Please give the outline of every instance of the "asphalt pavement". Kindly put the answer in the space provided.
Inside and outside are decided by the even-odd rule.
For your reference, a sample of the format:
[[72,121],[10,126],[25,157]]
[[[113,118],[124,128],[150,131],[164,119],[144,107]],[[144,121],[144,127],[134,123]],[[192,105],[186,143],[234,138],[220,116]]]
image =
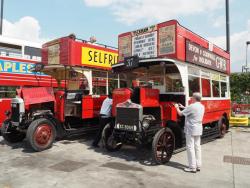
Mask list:
[[86,135],[56,142],[51,149],[41,152],[33,152],[29,147],[26,141],[16,144],[7,144],[0,136],[0,188],[64,188],[96,188],[94,187],[103,188],[135,188],[139,187],[158,188],[164,187],[169,188],[175,188],[179,187],[184,188],[198,187],[205,188],[250,188],[250,128],[232,128],[223,139],[218,139],[202,145],[202,151],[203,165],[201,171],[195,174],[183,172],[183,168],[187,165],[186,151],[181,152],[174,155],[169,163],[165,165],[153,165],[150,158],[150,149],[138,149],[126,146],[119,151],[114,153],[108,153],[102,148],[94,149],[90,147],[94,135]]

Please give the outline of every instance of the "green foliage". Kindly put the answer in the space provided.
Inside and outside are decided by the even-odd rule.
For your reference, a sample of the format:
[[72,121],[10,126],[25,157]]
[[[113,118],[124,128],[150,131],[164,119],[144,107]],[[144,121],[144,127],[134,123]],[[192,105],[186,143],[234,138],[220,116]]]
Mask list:
[[250,103],[250,73],[232,73],[230,77],[231,96],[231,100],[236,102],[239,103]]

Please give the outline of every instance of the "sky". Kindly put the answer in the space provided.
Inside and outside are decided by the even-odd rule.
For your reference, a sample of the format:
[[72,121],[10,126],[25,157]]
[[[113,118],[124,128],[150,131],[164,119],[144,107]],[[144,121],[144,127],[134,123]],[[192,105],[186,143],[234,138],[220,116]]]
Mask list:
[[[225,29],[225,0],[4,0],[4,7],[3,35],[43,43],[49,40],[65,36],[71,33],[75,33],[77,37],[87,40],[92,36],[97,37],[97,42],[117,47],[118,34],[145,27],[154,24],[172,19],[177,19],[180,24],[225,49],[226,44]],[[250,41],[250,0],[230,0],[231,54],[231,68],[233,72],[239,72],[246,60],[246,41]],[[250,45],[248,53],[250,64]]]

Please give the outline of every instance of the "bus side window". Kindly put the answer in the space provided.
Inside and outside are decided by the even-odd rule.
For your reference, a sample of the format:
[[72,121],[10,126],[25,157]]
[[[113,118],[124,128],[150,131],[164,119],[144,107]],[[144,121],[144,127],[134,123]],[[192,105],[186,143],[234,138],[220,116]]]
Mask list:
[[227,97],[227,91],[228,93],[227,87],[227,83],[225,82],[221,82],[221,97]]
[[211,90],[210,83],[210,79],[203,78],[201,79],[202,83],[202,96],[205,97],[211,97]]
[[220,92],[219,81],[212,80],[212,87],[213,97],[220,97]]
[[200,78],[198,77],[189,75],[188,78],[189,90],[189,94],[190,98],[192,96],[194,92],[200,92]]

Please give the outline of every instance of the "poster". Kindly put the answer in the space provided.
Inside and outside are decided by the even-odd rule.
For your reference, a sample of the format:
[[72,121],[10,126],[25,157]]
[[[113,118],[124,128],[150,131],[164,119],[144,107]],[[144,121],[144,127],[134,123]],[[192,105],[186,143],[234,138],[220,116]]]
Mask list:
[[139,58],[146,58],[157,57],[157,31],[153,31],[155,32],[146,33],[139,35],[133,37],[132,40],[132,54],[133,56],[138,55]]
[[175,25],[169,25],[171,26],[167,26],[159,28],[159,55],[166,55],[175,53]]
[[123,61],[124,59],[124,57],[130,57],[131,55],[131,50],[132,52],[131,45],[132,45],[131,42],[131,36],[129,35],[126,36],[120,37],[119,38],[118,46],[119,50],[119,61]]

